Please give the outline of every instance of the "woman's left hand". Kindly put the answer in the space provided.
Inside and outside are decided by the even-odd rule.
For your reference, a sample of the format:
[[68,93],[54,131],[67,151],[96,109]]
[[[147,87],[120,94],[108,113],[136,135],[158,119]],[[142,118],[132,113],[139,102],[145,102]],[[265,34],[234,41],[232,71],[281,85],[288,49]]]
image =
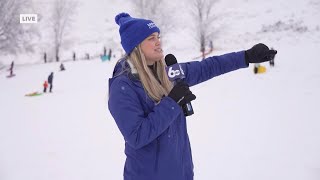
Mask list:
[[277,51],[272,49],[271,50],[264,44],[260,43],[255,45],[250,49],[245,51],[245,59],[247,64],[252,63],[260,63],[272,60],[275,56],[277,53]]

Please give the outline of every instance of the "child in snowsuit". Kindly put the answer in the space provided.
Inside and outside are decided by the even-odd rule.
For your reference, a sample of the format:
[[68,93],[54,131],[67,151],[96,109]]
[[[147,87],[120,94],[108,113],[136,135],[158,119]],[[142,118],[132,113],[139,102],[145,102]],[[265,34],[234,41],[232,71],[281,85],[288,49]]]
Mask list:
[[43,85],[44,88],[43,91],[45,94],[48,86],[48,82],[46,80]]

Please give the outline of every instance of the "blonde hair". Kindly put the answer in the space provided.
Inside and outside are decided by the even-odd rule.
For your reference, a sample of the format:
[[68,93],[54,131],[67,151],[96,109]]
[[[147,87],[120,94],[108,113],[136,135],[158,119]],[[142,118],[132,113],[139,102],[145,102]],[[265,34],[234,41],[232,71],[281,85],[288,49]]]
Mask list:
[[[166,74],[165,68],[166,66],[163,58],[159,61],[155,62],[154,67],[156,67],[156,73],[157,77],[155,77],[153,73],[149,67],[148,67],[146,59],[141,49],[140,45],[139,45],[132,51],[128,57],[129,65],[131,62],[134,67],[131,67],[131,69],[135,68],[139,76],[141,82],[143,86],[149,97],[158,102],[162,99],[163,96],[167,96],[168,94],[171,90],[173,86],[172,82],[170,82]],[[158,76],[159,82],[157,79]]]

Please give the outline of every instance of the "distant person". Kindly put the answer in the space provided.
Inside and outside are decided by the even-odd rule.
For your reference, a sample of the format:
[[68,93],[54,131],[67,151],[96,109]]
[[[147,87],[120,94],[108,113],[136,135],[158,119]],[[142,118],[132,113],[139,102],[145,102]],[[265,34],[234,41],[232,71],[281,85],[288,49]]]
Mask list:
[[108,54],[109,62],[111,60],[112,54],[112,49],[110,47]]
[[107,50],[105,46],[104,47],[103,52],[103,56],[106,56],[106,52]]
[[213,50],[213,41],[211,39],[209,43],[209,48],[210,48],[209,52],[212,52]]
[[269,62],[270,66],[273,67],[274,67],[274,59],[271,59]]
[[60,66],[60,71],[64,71],[65,69],[65,67],[63,63],[61,63]]
[[10,73],[9,77],[10,76],[13,76],[14,75],[13,72],[14,65],[14,61],[12,61],[12,62],[9,69]]
[[76,54],[77,53],[73,52],[73,61],[77,60],[76,59]]
[[[128,13],[120,13],[114,18],[119,27],[119,32],[121,40],[121,44],[126,53],[126,55],[116,63],[112,76],[109,80],[109,90],[108,108],[123,136],[126,159],[125,161],[123,177],[124,180],[194,180],[193,163],[190,143],[187,131],[187,121],[186,116],[190,115],[185,112],[183,107],[190,102],[197,98],[188,87],[199,84],[220,75],[242,68],[247,68],[250,63],[257,63],[269,61],[268,56],[277,52],[270,49],[264,44],[260,43],[255,45],[250,49],[237,52],[233,52],[218,56],[211,56],[201,61],[197,61],[175,64],[175,59],[172,54],[167,56],[166,60],[173,62],[174,65],[181,66],[172,72],[172,66],[170,67],[169,74],[171,78],[174,71],[174,76],[180,75],[184,72],[184,78],[177,82],[171,82],[166,71],[166,66],[160,34],[160,30],[152,20],[131,17]],[[198,123],[210,124],[209,121],[199,121]]]
[[[275,60],[275,55],[271,57],[269,63],[270,67],[274,67],[275,65],[274,58]],[[273,50],[273,48],[270,49]]]
[[46,80],[43,85],[44,89],[43,90],[44,93],[46,93],[48,85],[48,82]]
[[52,71],[51,73],[48,77],[48,82],[50,86],[49,89],[50,94],[52,92],[53,84],[53,74],[54,74]]
[[47,54],[45,52],[43,58],[44,58],[44,62],[47,63]]

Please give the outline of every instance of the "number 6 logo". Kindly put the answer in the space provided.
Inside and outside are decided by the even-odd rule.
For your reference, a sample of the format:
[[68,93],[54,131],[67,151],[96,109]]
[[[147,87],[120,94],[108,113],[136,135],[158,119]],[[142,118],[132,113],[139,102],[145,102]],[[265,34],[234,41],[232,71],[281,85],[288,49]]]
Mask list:
[[170,67],[168,72],[168,76],[171,78],[175,78],[173,77],[178,76],[180,75],[180,71],[178,70],[173,70],[172,67]]

